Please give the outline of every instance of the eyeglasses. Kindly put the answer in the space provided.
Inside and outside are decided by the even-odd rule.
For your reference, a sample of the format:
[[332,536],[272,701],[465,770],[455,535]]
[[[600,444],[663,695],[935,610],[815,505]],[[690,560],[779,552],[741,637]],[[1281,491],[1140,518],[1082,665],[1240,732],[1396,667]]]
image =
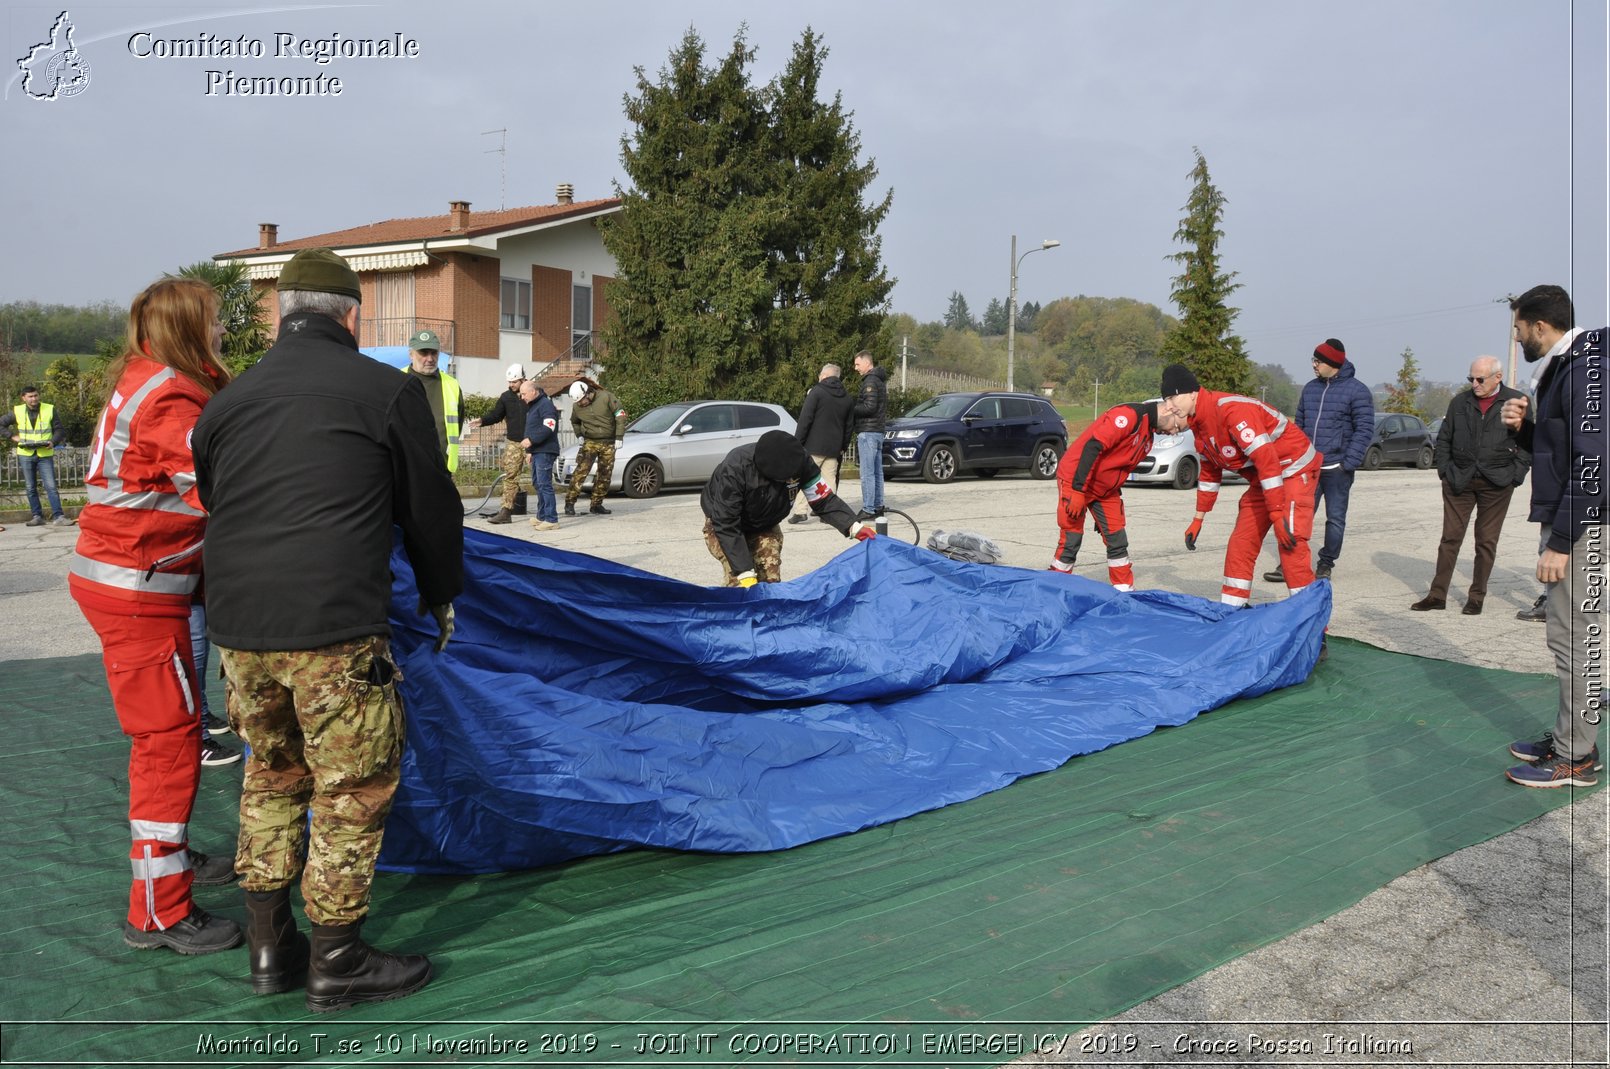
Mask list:
[[1473,384],[1483,384],[1487,381],[1498,377],[1497,373],[1485,376],[1467,376],[1467,381]]

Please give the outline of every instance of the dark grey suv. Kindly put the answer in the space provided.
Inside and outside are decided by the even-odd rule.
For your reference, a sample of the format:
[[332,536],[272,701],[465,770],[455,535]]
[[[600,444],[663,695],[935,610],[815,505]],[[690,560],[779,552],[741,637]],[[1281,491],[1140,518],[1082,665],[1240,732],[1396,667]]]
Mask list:
[[1067,443],[1066,425],[1054,407],[1042,398],[1027,394],[996,392],[941,393],[888,424],[882,446],[884,470],[887,476],[920,474],[929,483],[946,483],[965,471],[988,479],[1003,470],[1028,470],[1033,479],[1051,479]]

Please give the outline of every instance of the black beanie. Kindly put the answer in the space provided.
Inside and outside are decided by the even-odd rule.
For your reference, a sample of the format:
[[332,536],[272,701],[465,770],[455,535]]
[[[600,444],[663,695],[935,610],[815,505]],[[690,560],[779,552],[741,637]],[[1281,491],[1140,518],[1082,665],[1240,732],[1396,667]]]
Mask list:
[[1171,364],[1163,369],[1161,383],[1161,396],[1166,399],[1182,393],[1192,393],[1200,388],[1197,378],[1188,368],[1181,364]]
[[1347,358],[1344,344],[1339,340],[1331,338],[1320,344],[1314,351],[1314,358],[1319,360],[1335,368],[1341,368]]
[[802,477],[807,466],[811,464],[811,456],[793,435],[781,430],[767,431],[757,442],[754,453],[756,469],[762,476],[774,481],[783,482]]

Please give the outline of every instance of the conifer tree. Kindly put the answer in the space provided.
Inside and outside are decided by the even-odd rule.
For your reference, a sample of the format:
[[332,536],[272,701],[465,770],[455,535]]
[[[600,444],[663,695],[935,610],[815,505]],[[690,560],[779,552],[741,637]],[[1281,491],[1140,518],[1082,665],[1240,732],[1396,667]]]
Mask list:
[[967,302],[963,294],[954,290],[949,299],[948,307],[943,322],[946,327],[953,330],[963,331],[974,329],[975,325]]
[[1406,347],[1401,356],[1401,362],[1395,384],[1387,385],[1387,399],[1382,407],[1385,412],[1421,415],[1417,402],[1421,384],[1417,359],[1414,355],[1411,347]]
[[1174,239],[1186,248],[1167,257],[1182,266],[1182,272],[1174,278],[1171,296],[1181,312],[1180,322],[1165,340],[1162,352],[1164,363],[1180,362],[1191,368],[1204,388],[1239,392],[1250,387],[1252,367],[1242,340],[1230,330],[1239,310],[1228,306],[1227,299],[1241,284],[1234,282],[1237,273],[1223,271],[1218,250],[1226,198],[1212,183],[1205,157],[1197,148],[1195,165],[1190,174],[1194,184]]
[[638,68],[636,92],[624,99],[630,130],[622,137],[622,159],[631,187],[620,191],[624,209],[603,223],[604,242],[618,264],[619,277],[609,292],[615,316],[604,328],[609,383],[632,411],[694,397],[742,397],[797,406],[824,361],[844,362],[875,339],[893,282],[884,274],[876,228],[888,212],[891,194],[869,206],[862,197],[877,173],[872,162],[859,162],[859,139],[837,95],[830,104],[817,100],[824,47],[808,29],[778,79],[758,90],[749,79],[755,54],[739,31],[729,52],[715,66],[706,66],[704,41],[690,28],[654,81]]

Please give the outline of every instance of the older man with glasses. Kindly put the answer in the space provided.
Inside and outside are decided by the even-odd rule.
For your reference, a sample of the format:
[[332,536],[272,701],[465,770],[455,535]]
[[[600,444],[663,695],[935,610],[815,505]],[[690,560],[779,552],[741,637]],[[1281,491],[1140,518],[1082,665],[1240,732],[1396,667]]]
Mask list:
[[1435,465],[1442,483],[1443,527],[1430,593],[1409,607],[1415,611],[1444,610],[1453,570],[1474,510],[1475,516],[1475,562],[1463,614],[1480,615],[1507,509],[1514,490],[1523,482],[1531,463],[1530,453],[1520,443],[1521,433],[1502,422],[1503,402],[1522,393],[1503,384],[1500,362],[1495,356],[1480,356],[1472,363],[1467,380],[1472,387],[1457,394],[1450,402],[1435,445]]

